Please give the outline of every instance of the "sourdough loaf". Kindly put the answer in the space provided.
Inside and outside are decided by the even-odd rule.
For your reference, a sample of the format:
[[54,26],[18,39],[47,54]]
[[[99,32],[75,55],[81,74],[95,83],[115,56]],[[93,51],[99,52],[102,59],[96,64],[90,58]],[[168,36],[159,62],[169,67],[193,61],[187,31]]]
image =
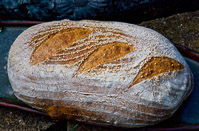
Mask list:
[[178,108],[191,92],[193,83],[192,79],[192,75],[186,62],[174,46],[164,37],[153,30],[131,24],[116,22],[82,21],[68,21],[64,20],[62,21],[48,22],[31,27],[23,32],[15,41],[11,47],[9,54],[8,65],[8,73],[11,84],[15,94],[18,98],[34,108],[47,112],[53,118],[64,119],[68,119],[102,125],[106,125],[124,127],[140,127],[155,124],[170,117]]

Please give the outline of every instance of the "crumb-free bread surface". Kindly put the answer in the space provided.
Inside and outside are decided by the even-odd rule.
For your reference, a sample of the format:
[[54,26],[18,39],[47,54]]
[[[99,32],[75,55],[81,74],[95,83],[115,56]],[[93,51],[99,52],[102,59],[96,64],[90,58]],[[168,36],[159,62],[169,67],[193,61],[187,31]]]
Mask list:
[[164,37],[160,34],[152,30],[131,24],[116,22],[82,21],[67,21],[59,21],[44,23],[31,27],[18,36],[10,49],[8,63],[8,73],[11,84],[15,94],[18,98],[33,107],[48,113],[51,117],[75,120],[101,125],[105,125],[125,127],[140,127],[155,124],[170,117],[178,108],[191,92],[193,83],[192,79],[192,75],[188,66],[184,59],[173,45]]

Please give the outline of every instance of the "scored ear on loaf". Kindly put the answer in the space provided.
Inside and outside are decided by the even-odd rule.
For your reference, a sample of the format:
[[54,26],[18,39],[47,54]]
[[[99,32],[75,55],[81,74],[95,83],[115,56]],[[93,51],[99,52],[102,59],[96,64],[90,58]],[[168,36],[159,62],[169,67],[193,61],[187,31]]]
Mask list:
[[167,57],[152,57],[140,70],[138,74],[135,78],[131,86],[130,87],[146,79],[152,78],[152,77],[157,75],[160,74],[167,72],[176,71],[178,71],[184,68],[184,66],[175,60]]
[[33,53],[31,57],[31,64],[36,64],[44,60],[46,60],[46,58],[48,58],[62,50],[66,49],[66,48],[71,46],[73,42],[74,42],[86,36],[91,33],[91,31],[87,29],[76,28],[72,29],[68,29],[58,33],[54,34],[56,35],[49,36],[51,37],[44,42],[38,47],[37,48]]
[[49,114],[52,118],[76,120],[101,125],[105,125],[123,127],[141,127],[155,124],[171,117],[181,104],[188,96],[192,90],[193,84],[192,74],[187,64],[184,59],[174,46],[164,37],[160,34],[150,29],[131,24],[116,22],[84,21],[64,21],[47,22],[31,27],[20,34],[11,47],[8,60],[8,73],[11,84],[15,94],[18,98],[32,107],[43,111]]

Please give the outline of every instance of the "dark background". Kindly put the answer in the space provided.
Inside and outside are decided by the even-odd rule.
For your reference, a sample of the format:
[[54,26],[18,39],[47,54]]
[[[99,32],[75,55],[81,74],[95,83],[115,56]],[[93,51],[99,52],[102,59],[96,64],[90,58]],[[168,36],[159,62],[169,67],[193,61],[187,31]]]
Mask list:
[[140,22],[157,18],[164,17],[174,14],[179,13],[190,11],[194,11],[199,9],[199,0],[0,0],[0,19],[34,20],[38,21],[47,21],[63,19],[79,20],[84,19],[106,20],[113,21],[120,21],[132,23],[140,23]]

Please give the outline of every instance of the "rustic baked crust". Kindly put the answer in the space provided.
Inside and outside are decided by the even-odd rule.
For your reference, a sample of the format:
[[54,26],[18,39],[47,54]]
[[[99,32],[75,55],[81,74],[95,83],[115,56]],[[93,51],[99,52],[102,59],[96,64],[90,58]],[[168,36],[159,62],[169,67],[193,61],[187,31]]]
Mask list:
[[48,113],[52,118],[64,118],[98,124],[125,127],[138,127],[152,125],[170,117],[178,108],[183,101],[191,92],[193,83],[192,79],[192,75],[188,66],[183,58],[174,46],[164,37],[155,31],[142,27],[130,24],[115,22],[83,21],[76,22],[63,20],[63,21],[48,22],[31,27],[18,36],[10,49],[8,63],[8,73],[11,84],[16,96],[23,101],[35,108],[40,109]]

